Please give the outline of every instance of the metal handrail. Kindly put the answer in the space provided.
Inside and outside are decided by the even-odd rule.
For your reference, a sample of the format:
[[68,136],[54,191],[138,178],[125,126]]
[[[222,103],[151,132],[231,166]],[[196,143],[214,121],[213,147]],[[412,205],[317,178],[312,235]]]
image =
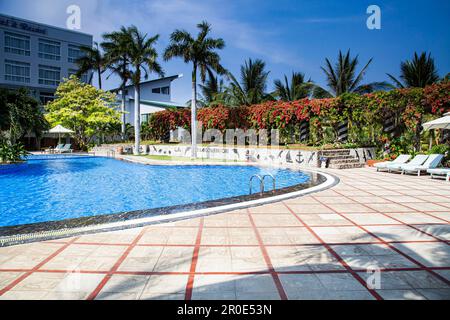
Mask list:
[[250,183],[249,181],[250,187],[249,185],[249,190],[250,196],[252,193],[252,183],[254,178],[257,178],[260,182],[260,194],[262,195],[264,192],[264,179],[260,175],[254,174],[250,179]]
[[262,178],[264,182],[266,177],[272,178],[273,189],[272,192],[275,192],[276,190],[276,178],[271,174],[265,174]]

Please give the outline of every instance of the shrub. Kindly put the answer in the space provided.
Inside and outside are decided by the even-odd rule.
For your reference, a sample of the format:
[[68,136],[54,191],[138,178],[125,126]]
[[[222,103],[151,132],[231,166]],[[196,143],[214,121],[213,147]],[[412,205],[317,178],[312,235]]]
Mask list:
[[[450,91],[449,82],[443,82],[423,88],[413,88],[382,91],[364,95],[350,94],[345,94],[337,98],[317,99],[304,99],[292,102],[276,101],[270,101],[256,105],[237,107],[220,106],[203,108],[198,111],[198,120],[203,123],[203,129],[217,129],[221,130],[238,128],[245,129],[280,129],[281,141],[289,140],[294,133],[298,133],[300,124],[309,122],[309,144],[315,145],[332,144],[337,142],[338,127],[347,124],[348,130],[348,143],[355,146],[361,147],[389,145],[392,153],[417,151],[420,143],[421,124],[427,116],[434,116],[450,111]],[[190,130],[190,109],[168,110],[156,113],[150,117],[149,124],[151,135],[155,140],[167,135],[168,131],[181,127]],[[388,134],[384,134],[383,129],[390,120],[394,123],[393,131]]]
[[5,142],[0,142],[0,163],[10,163],[19,162],[23,159],[22,158],[27,156],[29,154],[28,153],[24,148],[23,144],[19,143],[12,145],[9,144]]

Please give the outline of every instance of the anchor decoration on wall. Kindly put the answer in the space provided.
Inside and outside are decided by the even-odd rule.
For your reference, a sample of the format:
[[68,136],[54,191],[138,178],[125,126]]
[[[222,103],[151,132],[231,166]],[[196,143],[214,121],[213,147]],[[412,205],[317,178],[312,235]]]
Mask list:
[[300,164],[304,162],[305,160],[304,161],[302,152],[299,151],[297,154],[296,161],[299,165]]

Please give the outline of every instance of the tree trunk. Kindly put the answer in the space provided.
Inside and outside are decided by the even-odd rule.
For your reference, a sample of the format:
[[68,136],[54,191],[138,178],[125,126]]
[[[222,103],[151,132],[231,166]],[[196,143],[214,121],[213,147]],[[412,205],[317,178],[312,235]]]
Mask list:
[[420,152],[421,150],[421,133],[423,128],[422,127],[422,116],[421,116],[417,125],[414,139],[414,148],[416,152]]
[[140,88],[139,84],[135,84],[135,99],[134,103],[135,103],[134,107],[134,111],[135,115],[134,116],[135,136],[135,140],[134,155],[139,155],[140,153]]
[[196,105],[197,101],[196,97],[197,93],[196,80],[197,67],[195,63],[194,64],[192,75],[192,90],[191,111],[191,136],[192,142],[191,146],[192,148],[191,153],[191,157],[193,158],[197,158],[197,123],[196,119],[197,109]]
[[121,116],[122,120],[121,127],[121,131],[122,141],[126,140],[125,139],[126,129],[126,124],[125,105],[125,101],[126,97],[125,94],[125,86],[122,87],[121,102],[121,108],[122,114]]
[[99,88],[101,91],[102,87],[102,83],[101,74],[101,70],[99,67],[97,71],[98,73],[98,80]]

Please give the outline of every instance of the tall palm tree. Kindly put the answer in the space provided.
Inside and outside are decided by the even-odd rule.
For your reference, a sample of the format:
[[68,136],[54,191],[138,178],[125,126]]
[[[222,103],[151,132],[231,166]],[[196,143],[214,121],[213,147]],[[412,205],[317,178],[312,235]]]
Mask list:
[[[99,47],[98,43],[94,43],[93,47],[84,46],[80,47],[81,52],[82,50],[83,55],[76,60],[76,64],[78,65],[78,70],[76,74],[78,78],[79,77],[84,74],[90,71],[95,71],[98,76],[98,84],[100,89],[102,89],[102,74],[105,72],[107,63],[104,56],[101,51]],[[92,84],[93,74],[92,72],[88,83]]]
[[220,62],[220,57],[215,50],[224,48],[225,44],[224,40],[220,38],[216,39],[208,37],[211,30],[211,25],[205,21],[197,25],[199,32],[196,38],[184,30],[175,30],[170,37],[170,44],[166,49],[164,55],[165,62],[175,57],[183,58],[185,63],[192,63],[193,67],[192,74],[192,89],[191,112],[191,131],[192,145],[191,156],[195,159],[197,156],[197,123],[196,119],[197,99],[197,72],[199,68],[201,81],[205,83],[207,70],[210,69],[220,74],[226,73]]
[[159,34],[149,38],[147,34],[143,34],[134,26],[126,28],[127,55],[131,68],[130,70],[131,80],[134,86],[134,116],[135,138],[135,143],[134,154],[139,154],[140,152],[140,101],[140,83],[143,76],[146,80],[150,73],[154,72],[160,76],[164,76],[164,72],[157,60],[158,55],[154,46],[159,38]]
[[230,85],[228,89],[230,104],[235,105],[250,105],[259,103],[272,98],[266,93],[267,79],[269,72],[265,70],[265,63],[261,60],[258,59],[254,61],[250,59],[241,66],[240,81],[239,81],[230,73],[226,74],[230,80]]
[[128,41],[129,37],[127,27],[126,29],[123,25],[119,31],[112,32],[103,35],[104,42],[101,45],[105,53],[105,57],[108,67],[112,72],[120,77],[121,81],[120,89],[121,93],[121,103],[122,119],[121,130],[122,140],[124,140],[126,135],[126,123],[125,106],[126,100],[125,87],[132,76],[130,68],[130,63],[128,55]]
[[358,57],[352,58],[350,55],[350,51],[349,49],[345,55],[339,50],[338,60],[334,67],[328,58],[324,59],[326,63],[324,67],[321,67],[326,76],[327,83],[329,90],[317,86],[314,91],[314,96],[318,98],[338,96],[342,95],[344,93],[361,93],[359,94],[369,93],[377,90],[381,90],[392,87],[387,82],[374,82],[361,85],[361,83],[367,70],[373,59],[369,60],[358,74],[357,73],[356,69],[359,62]]
[[390,79],[394,82],[397,87],[401,88],[410,87],[414,87],[423,88],[428,85],[432,84],[439,81],[439,77],[438,72],[433,59],[429,53],[427,56],[426,52],[422,52],[420,56],[415,52],[412,60],[410,61],[401,62],[401,73],[400,77],[402,81],[399,80],[390,74],[387,74]]
[[310,96],[313,86],[311,79],[305,82],[305,74],[298,72],[293,72],[292,74],[290,84],[286,75],[284,77],[284,83],[278,79],[274,81],[276,92],[273,94],[283,101],[294,101],[302,99]]

